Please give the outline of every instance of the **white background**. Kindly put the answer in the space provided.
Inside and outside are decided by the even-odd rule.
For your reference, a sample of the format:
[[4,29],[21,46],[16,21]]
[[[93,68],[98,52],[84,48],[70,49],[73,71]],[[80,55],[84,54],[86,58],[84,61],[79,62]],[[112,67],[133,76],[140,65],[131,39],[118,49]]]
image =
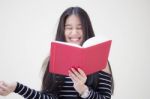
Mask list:
[[[0,0],[0,80],[3,80],[9,82],[17,81],[37,90],[40,90],[41,81],[41,77],[40,72],[42,63],[44,59],[49,53],[49,49],[50,41],[54,38],[59,18],[63,11],[67,8],[71,6],[80,6],[88,12],[92,22],[94,30],[97,35],[104,35],[112,39],[113,41],[109,58],[112,67],[115,84],[115,92],[111,99],[148,99],[150,96],[149,92],[150,86],[150,79],[149,74],[150,66],[150,44],[147,42],[150,42],[150,0],[40,0]],[[22,99],[19,95],[13,93],[8,96],[4,97],[0,96],[0,99]]]

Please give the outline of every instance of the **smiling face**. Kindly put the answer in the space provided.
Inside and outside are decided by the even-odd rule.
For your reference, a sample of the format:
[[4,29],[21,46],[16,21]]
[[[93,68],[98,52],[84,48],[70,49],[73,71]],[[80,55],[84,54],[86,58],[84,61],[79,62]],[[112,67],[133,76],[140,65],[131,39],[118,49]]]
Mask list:
[[65,27],[65,32],[64,30],[65,34],[65,38],[66,42],[71,43],[77,44],[80,45],[82,44],[84,38],[83,31],[80,19],[77,15],[73,15],[69,16],[66,20]]

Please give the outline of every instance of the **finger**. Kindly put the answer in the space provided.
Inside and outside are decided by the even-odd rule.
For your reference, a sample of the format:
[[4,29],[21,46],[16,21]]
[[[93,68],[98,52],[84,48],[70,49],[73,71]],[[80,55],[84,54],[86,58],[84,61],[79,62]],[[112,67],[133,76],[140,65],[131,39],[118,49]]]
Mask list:
[[[78,77],[72,70],[70,71],[71,73],[70,72],[71,76],[75,81],[75,83],[80,82],[79,74]],[[75,69],[74,68],[74,70],[75,70]]]
[[[75,74],[76,78],[74,78],[78,83],[85,83],[86,82],[87,76],[85,74],[83,70],[79,69],[77,70],[77,71],[74,68],[71,69],[73,73]],[[74,72],[77,72],[76,74]],[[78,70],[79,70],[79,71]],[[78,71],[78,72],[77,71]],[[81,72],[81,73],[80,73]]]
[[9,89],[5,86],[3,85],[2,85],[0,85],[0,89],[5,91]]
[[1,94],[3,90],[4,92],[3,88],[0,87],[0,92]]
[[76,80],[74,79],[74,75],[69,69],[69,76],[73,82],[74,83],[76,83]]
[[3,85],[4,81],[0,81],[0,85]]
[[9,85],[5,82],[3,82],[3,85],[7,87]]
[[79,72],[73,68],[71,68],[72,72],[74,73],[77,78],[78,76],[78,79],[82,79],[83,78]]
[[0,95],[5,96],[6,92],[6,91],[0,88]]
[[71,71],[77,76],[80,74],[77,72],[78,71],[73,68],[71,68]]
[[0,87],[0,95],[3,95],[3,91]]
[[82,69],[78,68],[78,70],[82,77],[86,78],[87,76],[86,75]]
[[0,81],[0,85],[6,86],[7,87],[8,86],[7,83],[3,82],[5,81]]
[[76,82],[70,75],[70,79],[71,79],[73,83],[77,83]]
[[71,71],[69,71],[69,74],[71,78],[75,81],[76,81],[76,77],[77,78],[75,74]]

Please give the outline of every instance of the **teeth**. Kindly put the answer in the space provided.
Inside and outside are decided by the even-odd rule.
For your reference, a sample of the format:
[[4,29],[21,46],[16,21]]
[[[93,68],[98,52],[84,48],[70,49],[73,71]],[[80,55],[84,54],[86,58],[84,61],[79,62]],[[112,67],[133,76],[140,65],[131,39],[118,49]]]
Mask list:
[[80,39],[70,39],[73,41],[78,41]]
[[70,38],[72,37],[68,38],[72,41],[79,41],[80,40],[80,36],[79,38]]

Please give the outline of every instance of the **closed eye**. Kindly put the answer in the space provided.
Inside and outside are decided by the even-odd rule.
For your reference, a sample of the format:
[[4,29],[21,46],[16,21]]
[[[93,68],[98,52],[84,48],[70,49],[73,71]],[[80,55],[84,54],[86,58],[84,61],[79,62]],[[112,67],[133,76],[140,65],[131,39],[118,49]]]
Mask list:
[[65,27],[65,29],[70,30],[73,28],[71,27]]

